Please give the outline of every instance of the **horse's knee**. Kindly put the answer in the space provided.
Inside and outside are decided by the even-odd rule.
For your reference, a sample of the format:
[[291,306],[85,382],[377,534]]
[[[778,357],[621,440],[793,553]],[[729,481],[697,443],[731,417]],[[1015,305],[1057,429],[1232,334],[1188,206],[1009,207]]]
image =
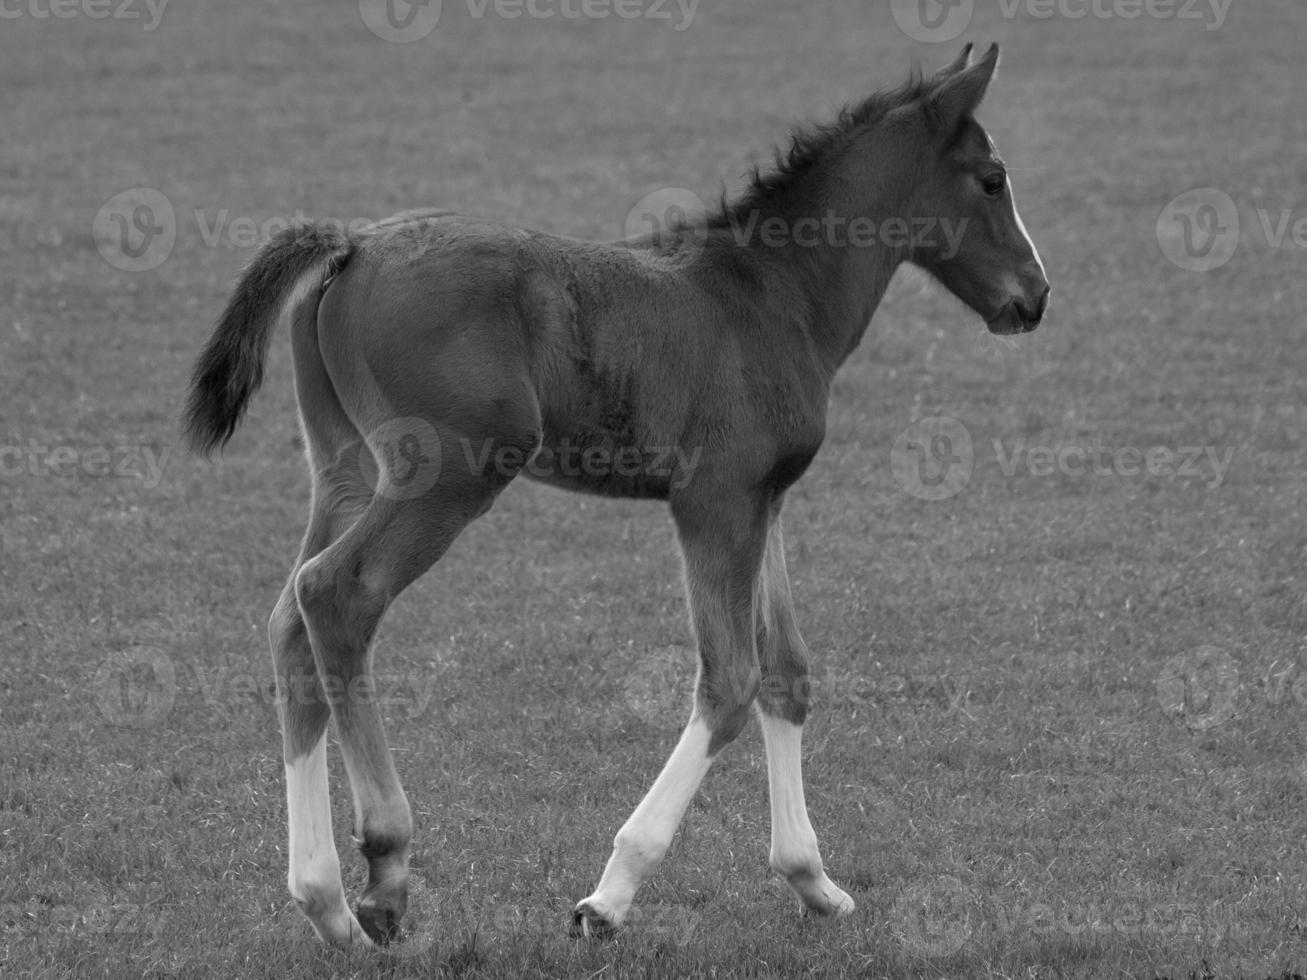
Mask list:
[[806,648],[800,638],[770,633],[760,637],[759,648],[763,677],[758,697],[758,708],[767,714],[801,725],[805,722],[811,701],[812,692]]
[[304,633],[304,624],[294,591],[286,590],[281,597],[271,613],[267,626],[267,633],[270,645],[275,655],[280,655],[283,650]]

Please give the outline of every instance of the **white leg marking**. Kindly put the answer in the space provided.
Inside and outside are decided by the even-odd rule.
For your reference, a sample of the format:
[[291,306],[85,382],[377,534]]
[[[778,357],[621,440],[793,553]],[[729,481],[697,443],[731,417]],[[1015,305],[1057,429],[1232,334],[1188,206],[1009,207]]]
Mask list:
[[347,906],[340,874],[340,864],[333,837],[326,756],[326,737],[325,733],[310,753],[285,764],[288,812],[288,842],[289,856],[288,889],[322,940],[332,944],[371,943]]
[[689,804],[712,763],[707,751],[711,740],[711,729],[696,715],[687,726],[656,781],[615,837],[613,851],[596,891],[581,903],[603,916],[612,926],[620,926],[628,911],[636,891],[655,869],[666,852]]
[[818,913],[844,915],[854,911],[854,901],[826,876],[805,802],[801,764],[801,726],[759,711],[766,749],[772,825],[771,868],[786,878],[806,907]]

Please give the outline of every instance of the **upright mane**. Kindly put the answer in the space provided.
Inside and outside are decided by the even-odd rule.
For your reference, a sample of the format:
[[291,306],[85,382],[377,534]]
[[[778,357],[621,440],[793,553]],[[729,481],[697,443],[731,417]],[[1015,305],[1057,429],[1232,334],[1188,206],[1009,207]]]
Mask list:
[[776,148],[773,168],[765,173],[756,164],[749,173],[747,189],[736,199],[729,201],[724,191],[717,211],[709,216],[709,227],[720,227],[729,223],[731,216],[767,209],[781,200],[850,142],[855,135],[877,125],[889,112],[922,99],[932,87],[932,82],[915,66],[906,81],[895,89],[875,93],[863,100],[843,107],[833,121],[796,127],[791,131],[788,149]]

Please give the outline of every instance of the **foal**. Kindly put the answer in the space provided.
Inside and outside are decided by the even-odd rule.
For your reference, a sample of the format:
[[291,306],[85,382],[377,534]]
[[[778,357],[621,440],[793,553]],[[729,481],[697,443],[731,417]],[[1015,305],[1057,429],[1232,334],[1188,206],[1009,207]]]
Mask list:
[[[826,874],[804,800],[799,739],[807,712],[807,660],[787,577],[780,518],[785,491],[802,475],[821,445],[832,377],[860,339],[897,266],[906,261],[926,269],[1001,334],[1033,330],[1045,311],[1050,286],[1018,215],[1003,163],[974,115],[998,63],[997,45],[972,64],[969,45],[947,68],[844,110],[833,124],[798,135],[787,155],[734,202],[663,237],[601,244],[550,236],[445,212],[414,212],[350,234],[323,224],[291,229],[270,240],[246,271],[194,371],[185,424],[192,447],[207,454],[230,439],[258,385],[274,325],[289,311],[297,398],[312,476],[311,513],[299,558],[271,617],[270,633],[283,735],[289,822],[289,890],[320,936],[332,943],[390,941],[405,910],[412,821],[373,697],[326,697],[370,682],[371,643],[388,604],[431,566],[518,473],[578,490],[668,501],[678,534],[700,664],[688,724],[661,773],[620,831],[597,889],[574,908],[575,930],[590,936],[621,925],[640,886],[656,868],[711,762],[757,711],[765,738],[771,805],[771,864],[813,913],[848,914],[855,904]],[[330,820],[325,729],[334,717],[354,800],[356,835],[370,879],[354,914],[347,905]]]

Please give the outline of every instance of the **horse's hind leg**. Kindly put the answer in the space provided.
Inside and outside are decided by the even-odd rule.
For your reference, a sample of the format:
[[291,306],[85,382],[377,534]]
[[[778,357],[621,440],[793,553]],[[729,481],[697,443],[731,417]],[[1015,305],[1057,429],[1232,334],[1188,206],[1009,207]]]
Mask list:
[[295,358],[295,381],[313,480],[310,518],[298,560],[271,617],[269,631],[282,733],[287,796],[289,891],[322,940],[340,945],[368,940],[346,904],[332,828],[326,750],[329,710],[305,622],[295,594],[295,582],[303,564],[321,553],[356,520],[372,495],[359,464],[369,454],[362,437],[341,408],[316,350],[316,311],[304,312],[293,325],[292,342]]
[[656,781],[614,839],[613,851],[596,891],[577,905],[573,913],[574,933],[599,936],[621,925],[636,892],[661,861],[688,806],[718,751],[735,738],[745,725],[761,679],[755,647],[753,599],[766,533],[765,506],[757,500],[720,495],[714,498],[672,503],[683,551],[687,592],[701,660],[690,721]]
[[[506,481],[502,473],[482,474],[447,466],[431,486],[415,493],[399,492],[384,465],[380,488],[360,518],[339,540],[304,565],[296,579],[296,594],[311,637],[318,670],[331,692],[330,702],[354,799],[356,840],[369,864],[369,881],[358,907],[358,920],[371,939],[384,943],[398,937],[398,923],[406,908],[412,817],[387,743],[371,675],[370,646],[384,612],[394,598],[442,556],[462,529],[487,509]],[[373,447],[380,460],[388,456],[388,447]]]
[[326,732],[329,710],[316,667],[308,633],[295,596],[294,582],[301,564],[324,549],[340,531],[340,518],[331,511],[328,496],[315,488],[313,509],[300,556],[270,619],[269,630],[282,732],[287,798],[288,838],[288,890],[324,942],[343,944],[367,940],[346,902],[332,827],[326,756]]
[[783,548],[779,513],[775,514],[769,528],[766,554],[758,589],[758,646],[763,680],[757,704],[767,754],[772,828],[770,864],[795,890],[806,909],[821,914],[846,914],[854,910],[854,901],[826,876],[805,801],[801,764],[801,737],[809,700],[808,662],[806,646],[798,630]]

